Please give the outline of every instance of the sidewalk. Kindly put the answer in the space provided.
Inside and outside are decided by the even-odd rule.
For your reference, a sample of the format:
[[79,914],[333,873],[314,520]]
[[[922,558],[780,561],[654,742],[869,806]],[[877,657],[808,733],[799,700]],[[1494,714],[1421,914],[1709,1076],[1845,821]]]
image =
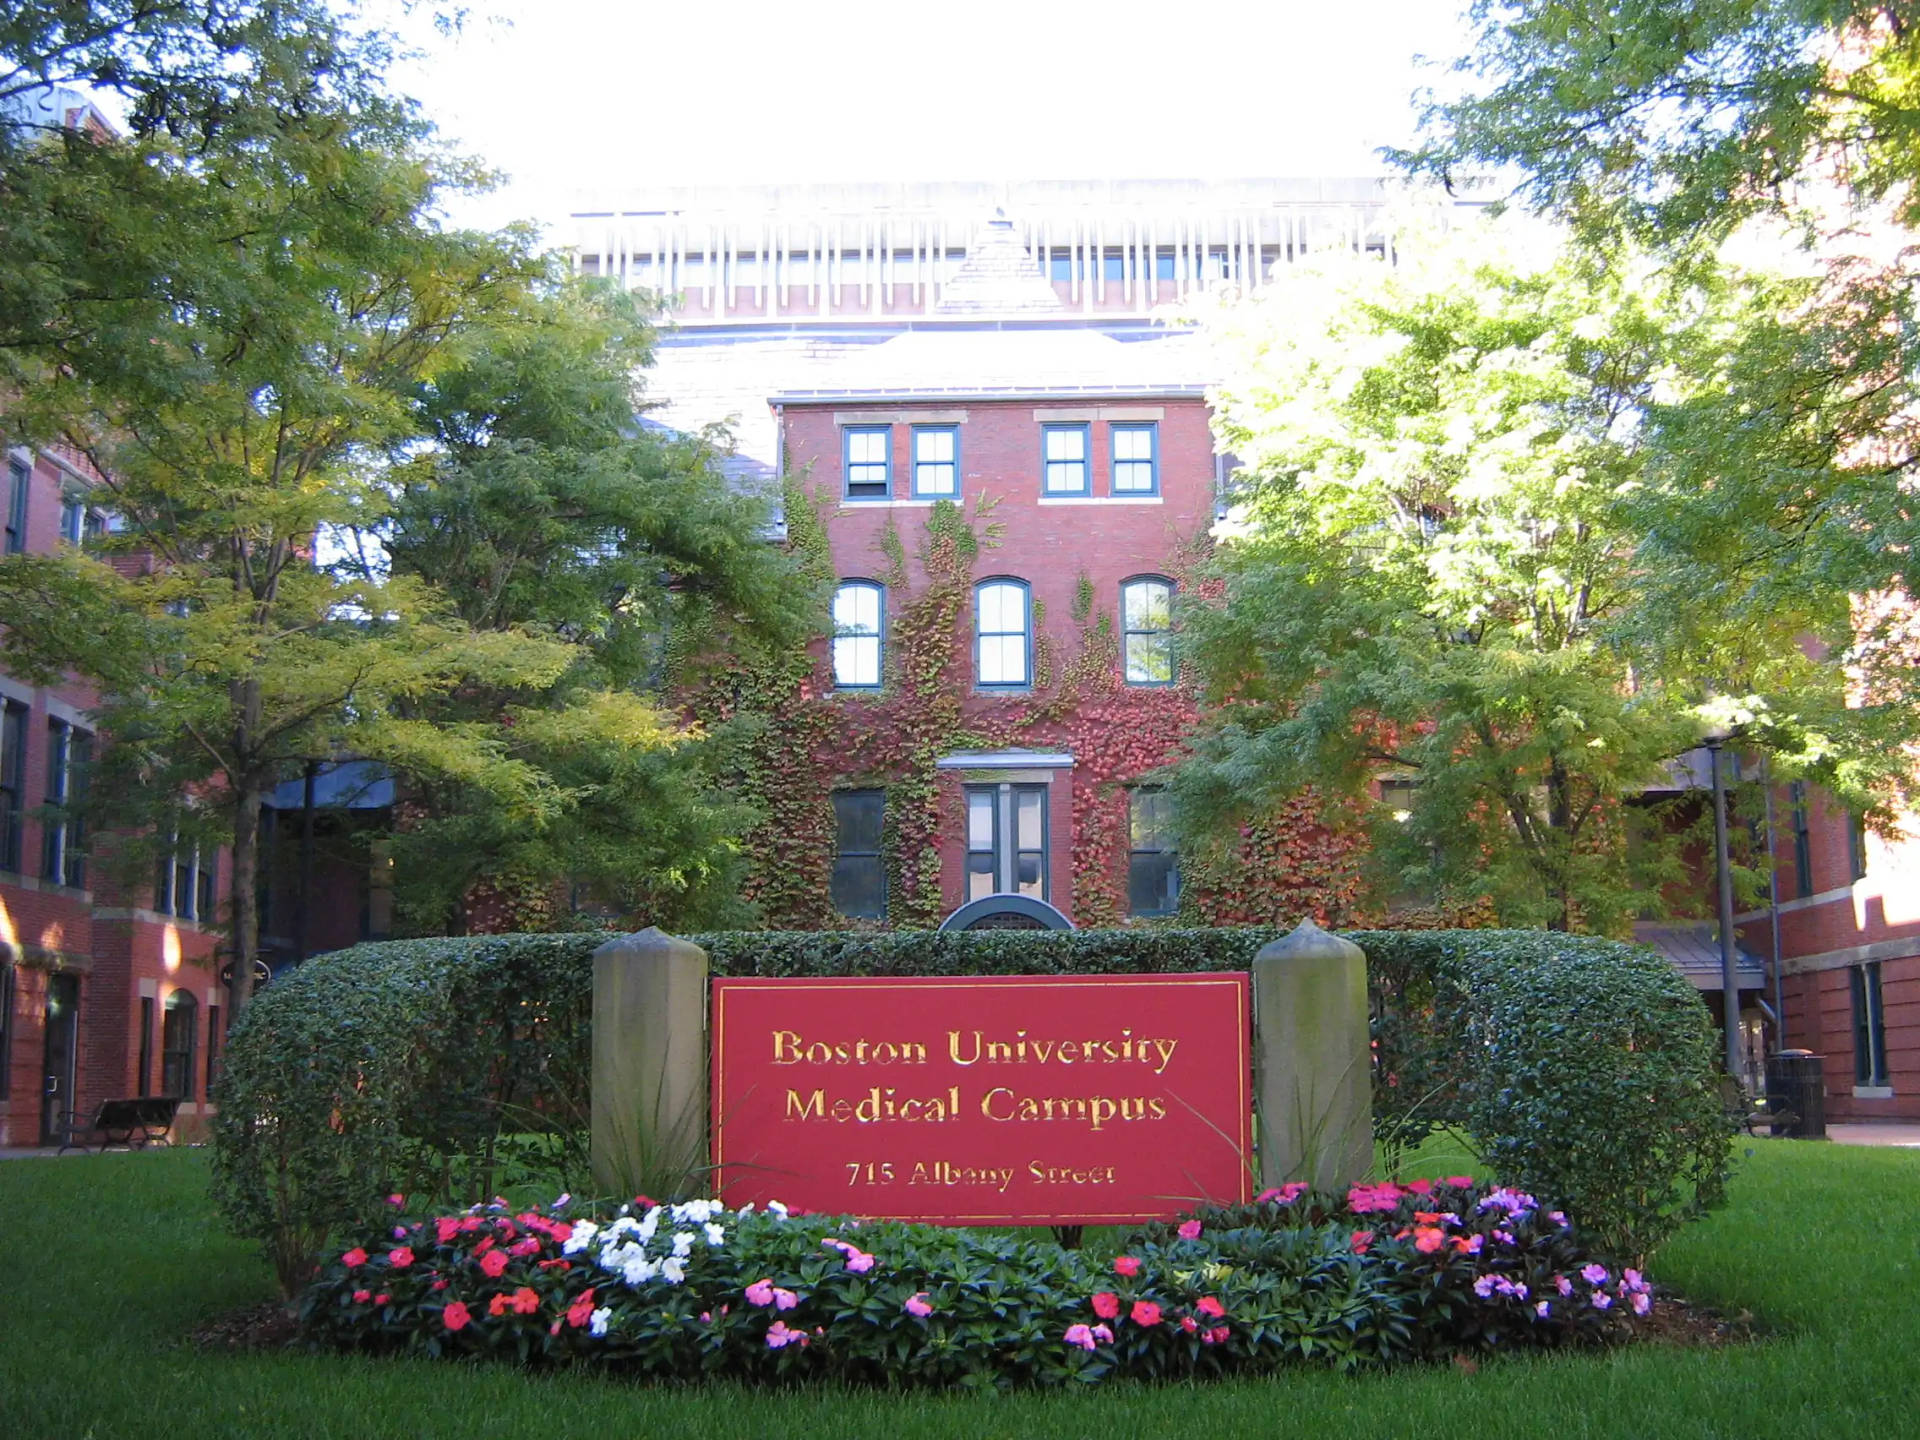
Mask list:
[[1834,1123],[1827,1126],[1828,1137],[1836,1143],[1856,1145],[1920,1148],[1920,1123]]

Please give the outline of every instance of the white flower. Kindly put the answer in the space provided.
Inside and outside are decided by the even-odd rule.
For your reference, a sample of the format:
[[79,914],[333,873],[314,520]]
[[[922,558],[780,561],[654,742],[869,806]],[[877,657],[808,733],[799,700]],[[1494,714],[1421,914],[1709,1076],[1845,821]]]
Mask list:
[[666,1279],[669,1283],[677,1285],[683,1282],[685,1278],[685,1270],[678,1258],[669,1258],[661,1262],[659,1269],[661,1276]]
[[590,1334],[596,1337],[605,1336],[612,1313],[611,1307],[601,1307],[592,1311],[589,1318],[589,1326]]
[[597,1233],[595,1224],[587,1220],[581,1220],[576,1222],[568,1238],[563,1244],[563,1253],[570,1255],[575,1254],[589,1245]]
[[661,1212],[660,1207],[656,1207],[647,1213],[646,1217],[637,1226],[635,1232],[641,1241],[651,1240],[657,1230]]
[[723,1227],[716,1223],[709,1222],[703,1225],[708,1245],[716,1248],[724,1244],[725,1234]]
[[637,1287],[651,1280],[660,1273],[660,1266],[640,1253],[627,1260],[621,1267],[623,1278],[630,1287]]
[[777,1201],[769,1201],[766,1206],[767,1211],[778,1219],[784,1220],[788,1215],[788,1207]]
[[681,1231],[674,1234],[672,1242],[673,1253],[676,1258],[684,1260],[690,1252],[695,1240],[694,1234],[689,1231]]

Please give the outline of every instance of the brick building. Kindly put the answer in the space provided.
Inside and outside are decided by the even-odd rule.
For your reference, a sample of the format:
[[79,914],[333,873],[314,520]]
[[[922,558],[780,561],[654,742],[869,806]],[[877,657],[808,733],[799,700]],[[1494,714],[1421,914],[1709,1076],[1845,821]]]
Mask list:
[[[217,973],[219,886],[225,856],[182,853],[163,858],[150,882],[122,884],[101,861],[78,816],[61,813],[62,802],[82,795],[96,743],[90,716],[93,694],[75,683],[36,688],[0,673],[0,1018],[0,1146],[41,1144],[54,1136],[65,1111],[88,1113],[102,1099],[167,1094],[179,1098],[179,1130],[198,1131],[222,1032],[222,990]],[[113,521],[93,496],[99,478],[79,455],[50,447],[7,454],[5,553],[49,553],[105,532]]]

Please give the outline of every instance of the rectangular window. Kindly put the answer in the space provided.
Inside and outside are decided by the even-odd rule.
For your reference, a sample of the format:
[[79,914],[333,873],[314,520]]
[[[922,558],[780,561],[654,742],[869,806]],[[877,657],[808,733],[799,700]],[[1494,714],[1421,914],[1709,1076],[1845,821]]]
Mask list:
[[1051,253],[1048,263],[1048,278],[1052,284],[1070,284],[1073,279],[1073,258],[1071,249],[1054,248]]
[[955,499],[959,498],[958,429],[952,426],[914,427],[912,432],[913,454],[912,493],[915,498],[942,498]]
[[1880,962],[1872,962],[1850,968],[1856,1085],[1863,1087],[1886,1087],[1890,1084],[1882,1003]]
[[1144,786],[1129,790],[1129,914],[1136,916],[1170,915],[1177,911],[1179,892],[1178,864],[1172,825],[1172,798],[1162,787]]
[[9,456],[9,489],[4,540],[4,553],[15,554],[25,552],[28,503],[32,471],[31,466],[17,457]]
[[1852,881],[1858,881],[1866,877],[1868,866],[1867,838],[1864,817],[1850,812],[1848,818],[1849,850]]
[[1047,838],[1047,785],[1004,784],[967,787],[967,853],[966,900],[971,901],[991,894],[1016,893],[1045,901],[1048,891]]
[[25,754],[29,711],[27,707],[12,701],[0,702],[0,870],[18,872],[22,869],[22,828],[25,805]]
[[209,861],[203,867],[196,862],[195,873],[195,903],[194,918],[202,924],[212,924],[216,919],[216,890],[217,862]]
[[1154,261],[1156,282],[1173,282],[1176,278],[1176,256],[1172,249],[1161,249],[1156,253]]
[[1112,453],[1111,494],[1157,494],[1157,423],[1113,424],[1109,429]]
[[208,1007],[208,1025],[204,1092],[211,1100],[218,1073],[218,1063],[222,1037],[221,1028],[221,1008],[215,1004]]
[[845,498],[852,500],[885,500],[891,498],[890,468],[891,464],[891,426],[874,427],[847,427],[844,432],[844,456]]
[[886,912],[886,891],[882,850],[884,822],[884,790],[839,790],[832,795],[836,824],[836,850],[830,893],[835,912],[848,917],[884,919]]
[[140,1028],[138,1048],[138,1068],[136,1078],[136,1095],[140,1097],[151,1095],[151,1066],[155,1000],[149,996],[140,999]]
[[86,878],[84,822],[77,808],[85,795],[87,767],[91,757],[91,735],[61,719],[50,719],[46,805],[55,807],[45,825],[43,877],[55,883],[84,889]]
[[1082,424],[1043,425],[1043,495],[1084,495],[1090,493],[1089,474],[1089,426]]
[[194,1101],[196,1072],[195,1061],[197,1017],[198,1006],[188,991],[176,990],[168,998],[163,1011],[162,1030],[162,1061],[161,1094],[187,1102]]
[[16,1002],[16,969],[12,964],[0,965],[0,1100],[10,1095],[11,1047],[15,1026],[14,1009]]
[[1126,276],[1126,263],[1124,251],[1108,248],[1102,256],[1102,276],[1105,283],[1109,284],[1124,283]]
[[1803,898],[1813,893],[1812,854],[1805,782],[1795,781],[1790,786],[1790,823],[1792,831],[1796,891],[1795,898]]

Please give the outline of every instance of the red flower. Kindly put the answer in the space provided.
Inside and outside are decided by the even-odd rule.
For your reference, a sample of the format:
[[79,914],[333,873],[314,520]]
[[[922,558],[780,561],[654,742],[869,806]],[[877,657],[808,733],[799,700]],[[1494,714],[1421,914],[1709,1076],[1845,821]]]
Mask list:
[[456,1332],[463,1328],[470,1322],[471,1316],[467,1306],[463,1302],[455,1301],[447,1304],[443,1310],[443,1324],[447,1330]]
[[549,1259],[538,1262],[538,1268],[545,1269],[557,1268],[563,1271],[571,1269],[571,1262],[564,1259]]
[[540,1240],[534,1236],[528,1236],[510,1246],[510,1253],[516,1256],[523,1257],[537,1253],[540,1248]]
[[1159,1324],[1162,1318],[1161,1307],[1156,1303],[1145,1300],[1136,1300],[1131,1308],[1130,1317],[1136,1324],[1148,1327]]
[[1449,1186],[1464,1189],[1471,1188],[1474,1182],[1471,1176],[1456,1176],[1446,1178],[1444,1183]]
[[485,1237],[474,1246],[472,1253],[477,1257],[485,1254],[492,1250],[496,1243],[495,1237],[490,1235]]
[[447,1244],[461,1228],[461,1221],[456,1217],[440,1217],[436,1222],[436,1238],[439,1244]]
[[365,1289],[361,1289],[353,1292],[352,1298],[355,1303],[367,1303],[371,1297],[371,1292]]
[[1414,1218],[1418,1224],[1427,1225],[1438,1224],[1441,1220],[1440,1212],[1422,1211],[1415,1211]]
[[1222,1304],[1215,1296],[1205,1296],[1198,1301],[1195,1308],[1197,1313],[1216,1318],[1224,1316],[1225,1312]]
[[1424,1196],[1432,1192],[1432,1183],[1424,1179],[1417,1179],[1408,1182],[1404,1188],[1411,1193]]
[[1122,1277],[1131,1278],[1137,1275],[1141,1267],[1141,1263],[1139,1259],[1129,1256],[1120,1256],[1113,1261],[1113,1270]]
[[432,1284],[431,1289],[435,1291],[443,1290],[448,1287],[449,1282],[445,1279],[438,1279]]
[[400,1246],[390,1250],[387,1257],[390,1264],[397,1269],[407,1268],[414,1263],[415,1256],[413,1251],[410,1247]]
[[383,1306],[388,1303],[390,1296],[385,1292],[374,1295],[373,1299],[373,1303],[377,1305]]
[[1097,1316],[1103,1319],[1116,1319],[1120,1312],[1120,1303],[1117,1295],[1111,1292],[1098,1292],[1091,1297],[1092,1308]]
[[1444,1246],[1446,1237],[1440,1229],[1430,1226],[1419,1226],[1414,1232],[1416,1250],[1424,1254],[1433,1254]]
[[495,1250],[481,1257],[480,1268],[490,1278],[497,1278],[508,1266],[510,1257],[503,1251]]
[[488,1313],[492,1316],[498,1318],[505,1314],[509,1305],[509,1296],[504,1292],[498,1292],[491,1297],[488,1308]]
[[1356,1254],[1363,1254],[1367,1253],[1375,1237],[1375,1232],[1371,1230],[1355,1230],[1350,1237],[1350,1246]]
[[576,1329],[587,1325],[594,1307],[593,1303],[595,1291],[590,1288],[580,1295],[569,1307],[566,1315],[567,1323]]
[[521,1286],[512,1297],[512,1307],[515,1312],[521,1314],[531,1314],[538,1310],[540,1302],[538,1294],[531,1287]]
[[366,1263],[368,1258],[367,1252],[361,1248],[357,1247],[344,1253],[341,1258],[343,1264],[349,1268],[356,1268]]
[[1230,1329],[1224,1325],[1215,1328],[1207,1333],[1207,1342],[1216,1344],[1226,1342],[1231,1336]]
[[1193,1316],[1186,1316],[1181,1319],[1181,1327],[1186,1333],[1190,1334],[1195,1333],[1198,1329],[1198,1325]]

